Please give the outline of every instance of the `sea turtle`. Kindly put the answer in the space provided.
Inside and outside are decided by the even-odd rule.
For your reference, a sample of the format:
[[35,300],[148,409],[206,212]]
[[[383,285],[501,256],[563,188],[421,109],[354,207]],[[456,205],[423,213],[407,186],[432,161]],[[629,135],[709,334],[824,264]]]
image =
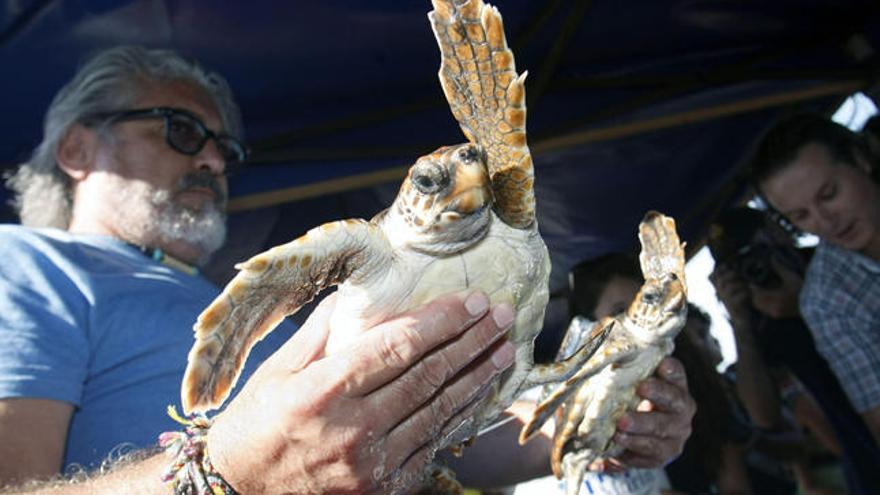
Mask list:
[[612,440],[618,419],[628,410],[634,410],[640,401],[635,391],[638,384],[653,373],[660,361],[673,351],[673,341],[685,323],[687,315],[687,290],[684,271],[685,258],[683,247],[676,232],[674,219],[655,212],[648,212],[639,226],[639,237],[642,247],[640,262],[645,281],[627,310],[617,316],[604,318],[593,326],[590,336],[609,335],[583,368],[561,385],[537,407],[533,417],[521,431],[520,442],[524,442],[537,431],[550,416],[557,414],[551,460],[552,469],[557,478],[565,477],[567,494],[577,494],[585,472],[593,462],[618,455],[621,450]]
[[234,385],[251,347],[289,314],[294,313],[321,290],[339,284],[326,352],[332,353],[375,324],[443,294],[471,287],[483,289],[494,303],[507,302],[516,308],[516,319],[507,339],[517,347],[515,364],[503,374],[469,420],[446,441],[446,445],[460,444],[489,424],[526,388],[561,380],[577,371],[601,341],[586,345],[567,362],[534,366],[533,341],[541,329],[548,295],[550,260],[536,223],[532,159],[526,142],[524,78],[516,73],[513,56],[506,43],[499,10],[478,0],[435,0],[429,18],[441,50],[440,82],[453,114],[470,143],[444,147],[418,159],[410,169],[392,206],[371,220],[351,219],[323,224],[290,243],[273,248],[237,265],[238,274],[200,315],[194,327],[196,342],[191,350],[182,388],[182,401],[185,412],[204,411],[220,406]]

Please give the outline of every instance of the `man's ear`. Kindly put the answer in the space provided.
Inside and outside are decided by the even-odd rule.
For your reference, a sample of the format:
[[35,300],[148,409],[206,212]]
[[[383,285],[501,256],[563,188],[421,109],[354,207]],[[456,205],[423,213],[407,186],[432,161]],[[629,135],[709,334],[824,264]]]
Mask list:
[[99,141],[99,137],[95,131],[80,124],[73,124],[65,133],[58,146],[56,154],[56,160],[60,168],[75,181],[83,180],[93,169]]

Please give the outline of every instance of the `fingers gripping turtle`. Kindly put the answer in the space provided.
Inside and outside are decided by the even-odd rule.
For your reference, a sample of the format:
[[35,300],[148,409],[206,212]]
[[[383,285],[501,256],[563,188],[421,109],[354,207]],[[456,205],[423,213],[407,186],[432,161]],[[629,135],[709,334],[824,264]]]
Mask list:
[[524,81],[527,73],[517,76],[513,55],[506,42],[501,15],[495,7],[478,0],[432,0],[435,10],[428,14],[443,57],[438,77],[453,114],[467,138],[485,151],[500,216],[505,223],[517,228],[526,228],[535,220],[534,173],[531,155],[526,140],[526,110]]
[[336,284],[348,277],[354,266],[368,263],[373,266],[380,265],[386,258],[387,251],[376,226],[360,219],[331,222],[313,229],[301,237],[287,244],[275,247],[235,266],[240,271],[218,297],[199,316],[194,328],[196,341],[190,352],[181,392],[184,412],[203,411],[218,407],[234,387],[247,356],[254,345],[273,329],[288,315],[294,313],[323,289]]

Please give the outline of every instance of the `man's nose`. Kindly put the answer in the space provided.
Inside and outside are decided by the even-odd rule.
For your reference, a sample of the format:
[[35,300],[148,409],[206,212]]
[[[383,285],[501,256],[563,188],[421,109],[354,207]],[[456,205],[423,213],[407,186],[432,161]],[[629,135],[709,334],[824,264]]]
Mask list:
[[222,175],[226,167],[225,159],[217,147],[215,139],[209,138],[203,147],[195,157],[196,163],[196,168],[200,170],[208,170],[214,175]]

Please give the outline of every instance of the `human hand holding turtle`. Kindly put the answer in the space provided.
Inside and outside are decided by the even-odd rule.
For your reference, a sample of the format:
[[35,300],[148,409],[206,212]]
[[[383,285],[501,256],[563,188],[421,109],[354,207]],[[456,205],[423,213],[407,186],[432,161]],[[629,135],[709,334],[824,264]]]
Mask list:
[[618,472],[630,468],[657,468],[666,466],[680,455],[692,430],[692,420],[696,412],[696,403],[690,394],[683,365],[680,361],[673,357],[666,357],[659,365],[653,376],[645,380],[638,386],[637,393],[643,400],[636,412],[629,412],[618,420],[614,442],[625,448],[624,452],[608,462],[594,466],[595,469],[611,472]]
[[510,305],[502,304],[489,309],[489,300],[482,292],[468,292],[439,298],[433,302],[377,325],[348,347],[325,356],[324,347],[335,302],[333,294],[320,304],[300,331],[260,367],[239,394],[215,420],[207,440],[212,462],[228,483],[241,493],[366,493],[395,491],[419,480],[440,439],[468,415],[487,384],[513,362],[513,348],[503,337],[514,318]]
[[[636,392],[647,402],[640,411],[626,415],[618,421],[615,441],[626,450],[608,462],[595,463],[593,469],[611,473],[624,471],[629,468],[662,468],[676,459],[681,453],[692,429],[691,424],[696,411],[696,403],[690,394],[683,364],[675,357],[668,357],[662,361],[653,375],[641,383]],[[533,440],[520,447],[517,439],[520,431],[534,413],[536,403],[529,400],[519,400],[507,412],[517,419],[483,435],[458,458],[448,454],[444,458],[465,485],[474,488],[489,488],[512,485],[551,474],[549,459],[553,442],[552,422],[547,424]]]

